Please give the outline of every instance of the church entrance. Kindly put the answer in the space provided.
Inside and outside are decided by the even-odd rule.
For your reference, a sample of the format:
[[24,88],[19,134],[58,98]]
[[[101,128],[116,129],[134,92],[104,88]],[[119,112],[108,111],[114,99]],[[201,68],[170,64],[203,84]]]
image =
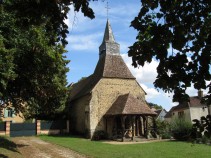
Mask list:
[[[113,116],[113,122],[112,133],[110,134],[113,139],[121,139],[122,141],[130,139],[132,140],[135,138],[148,138],[149,133],[150,131],[148,130],[152,130],[154,126],[153,117],[149,116],[139,115],[127,115],[121,116],[123,115],[116,115],[118,116]],[[108,130],[107,132],[109,132]]]

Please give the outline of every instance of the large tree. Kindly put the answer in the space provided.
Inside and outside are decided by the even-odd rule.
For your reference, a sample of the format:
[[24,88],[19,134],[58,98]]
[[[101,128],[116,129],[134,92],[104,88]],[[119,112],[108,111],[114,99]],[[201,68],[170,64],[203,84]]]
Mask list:
[[73,4],[76,11],[82,10],[85,16],[94,17],[93,11],[88,7],[89,3],[85,1],[57,0],[50,0],[46,1],[38,0],[28,0],[24,1],[20,0],[15,1],[11,0],[0,1],[0,8],[0,105],[1,103],[0,109],[4,106],[8,106],[11,102],[16,112],[24,112],[28,117],[32,117],[38,114],[50,114],[63,109],[67,98],[66,75],[68,69],[66,66],[69,61],[65,59],[65,45],[67,44],[66,37],[68,32],[68,28],[64,21],[67,17],[69,9],[69,5]]
[[155,87],[163,89],[166,92],[174,92],[174,101],[182,101],[190,99],[186,93],[187,87],[190,87],[192,83],[196,89],[210,89],[205,100],[211,105],[211,85],[210,81],[211,77],[211,0],[179,0],[141,0],[142,4],[138,16],[131,22],[131,26],[135,28],[138,31],[137,40],[130,48],[128,54],[132,59],[134,68],[139,65],[144,66],[145,62],[150,62],[154,59],[158,60],[159,64],[157,68],[158,75],[154,83]]

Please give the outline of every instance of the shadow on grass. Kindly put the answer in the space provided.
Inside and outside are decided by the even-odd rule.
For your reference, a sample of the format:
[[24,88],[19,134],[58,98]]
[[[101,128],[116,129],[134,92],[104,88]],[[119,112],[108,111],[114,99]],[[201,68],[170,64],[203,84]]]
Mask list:
[[[17,147],[22,147],[27,146],[22,144],[17,144],[12,141],[11,141],[5,137],[1,137],[0,135],[0,148],[3,148],[7,150],[11,150],[10,151],[19,153],[19,150],[18,152]],[[0,154],[0,158],[6,158],[8,157],[2,154]]]
[[17,148],[17,145],[15,143],[4,137],[0,137],[0,148],[4,148],[11,151],[16,152],[18,152],[16,148]]
[[0,158],[9,158],[9,157],[2,154],[0,154]]

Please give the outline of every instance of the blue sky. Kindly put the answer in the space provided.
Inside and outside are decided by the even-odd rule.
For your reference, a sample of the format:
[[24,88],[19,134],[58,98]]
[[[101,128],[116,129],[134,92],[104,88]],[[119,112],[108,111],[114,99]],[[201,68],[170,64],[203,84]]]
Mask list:
[[[99,57],[99,47],[102,41],[106,23],[107,18],[106,1],[102,2],[101,0],[99,1],[91,2],[91,7],[95,13],[95,19],[92,20],[88,18],[84,17],[82,13],[75,13],[72,7],[68,18],[65,22],[69,25],[68,44],[66,48],[68,52],[67,53],[67,59],[71,60],[68,66],[70,70],[67,75],[68,83],[76,82],[83,77],[87,77],[93,73]],[[175,103],[172,102],[172,94],[166,94],[160,90],[159,92],[154,88],[153,83],[157,75],[156,71],[156,67],[158,64],[158,62],[154,60],[150,64],[146,64],[144,67],[134,68],[131,65],[131,59],[127,55],[128,47],[132,45],[135,41],[137,35],[137,31],[130,27],[130,23],[138,13],[141,5],[140,0],[129,0],[113,1],[109,1],[109,19],[113,32],[116,42],[120,44],[120,51],[123,58],[132,73],[143,88],[147,93],[146,100],[163,106],[165,109],[169,110]],[[192,96],[198,92],[191,87],[187,91],[188,94]]]

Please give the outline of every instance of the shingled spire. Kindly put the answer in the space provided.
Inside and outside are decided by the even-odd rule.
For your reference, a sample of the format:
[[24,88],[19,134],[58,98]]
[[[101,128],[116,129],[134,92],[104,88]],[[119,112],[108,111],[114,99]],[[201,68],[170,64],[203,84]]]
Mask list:
[[124,62],[120,54],[120,45],[116,42],[115,41],[109,20],[107,20],[104,36],[103,41],[100,47],[99,48],[100,53],[100,57],[94,73],[95,76],[105,77],[112,78],[120,78],[135,79]]
[[108,54],[114,55],[118,55],[120,54],[120,50],[118,49],[120,49],[119,44],[115,42],[115,41],[111,27],[109,20],[107,20],[106,26],[104,34],[104,37],[102,43],[99,48],[99,55],[102,56]]
[[108,42],[108,41],[112,42],[116,42],[115,41],[112,30],[109,20],[107,20],[106,26],[104,34],[103,42]]

